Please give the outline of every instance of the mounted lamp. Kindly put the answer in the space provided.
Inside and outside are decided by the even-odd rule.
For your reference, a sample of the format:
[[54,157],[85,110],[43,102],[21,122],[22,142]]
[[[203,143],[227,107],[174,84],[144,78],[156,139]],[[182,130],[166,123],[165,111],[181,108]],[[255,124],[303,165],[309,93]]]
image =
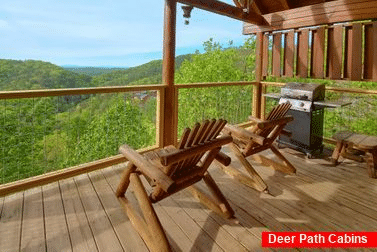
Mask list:
[[189,19],[191,16],[191,12],[193,8],[193,6],[189,5],[185,5],[181,7],[183,8],[182,9],[184,13],[183,12],[183,17],[186,18],[185,23],[185,25],[188,25],[189,23]]

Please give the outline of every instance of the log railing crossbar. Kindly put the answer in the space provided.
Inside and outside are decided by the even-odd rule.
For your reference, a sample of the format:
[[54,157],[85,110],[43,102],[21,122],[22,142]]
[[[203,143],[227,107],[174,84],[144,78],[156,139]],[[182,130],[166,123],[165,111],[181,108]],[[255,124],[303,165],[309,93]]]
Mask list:
[[[58,180],[75,176],[98,169],[126,162],[127,160],[119,154],[111,157],[72,167],[17,181],[6,184],[0,185],[0,196],[24,190],[33,187],[53,182]],[[9,99],[18,99],[57,96],[88,94],[117,93],[153,90],[161,94],[167,85],[136,85],[134,86],[114,87],[71,89],[39,90],[15,91],[6,91],[0,92],[0,100]],[[265,111],[265,100],[262,96],[268,86],[283,86],[285,83],[277,82],[256,81],[248,82],[245,81],[241,82],[196,83],[180,84],[174,84],[175,90],[182,89],[209,88],[223,86],[246,86],[250,85],[254,86],[253,91],[253,97],[259,96],[260,103],[249,106],[254,110]],[[347,93],[365,95],[377,95],[377,90],[357,89],[334,87],[326,87],[326,91],[342,93]],[[156,138],[157,145],[146,148],[151,149],[161,147],[161,142],[158,141],[162,134],[167,134],[162,130],[164,126],[157,125],[157,131]],[[164,113],[157,113],[157,124],[161,124]],[[163,99],[163,94],[157,101],[157,107],[164,108],[160,105]],[[248,125],[247,123],[238,124],[244,127]],[[331,138],[326,141],[331,143]],[[143,148],[140,152],[146,151]],[[253,106],[259,106],[257,109]],[[179,92],[174,93],[178,95]],[[260,87],[259,89],[254,87]]]

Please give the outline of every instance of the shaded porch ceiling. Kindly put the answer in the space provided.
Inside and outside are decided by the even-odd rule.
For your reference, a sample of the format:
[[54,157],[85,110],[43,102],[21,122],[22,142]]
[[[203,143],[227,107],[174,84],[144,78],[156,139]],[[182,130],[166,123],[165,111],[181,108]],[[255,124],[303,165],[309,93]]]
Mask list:
[[377,19],[377,1],[373,0],[334,0],[330,1],[326,0],[238,0],[228,1],[230,4],[221,1],[213,0],[176,0],[183,4],[191,5],[197,8],[202,9],[239,20],[244,21],[244,25],[243,34],[250,34],[262,31],[268,31],[289,29],[335,23],[369,19]]

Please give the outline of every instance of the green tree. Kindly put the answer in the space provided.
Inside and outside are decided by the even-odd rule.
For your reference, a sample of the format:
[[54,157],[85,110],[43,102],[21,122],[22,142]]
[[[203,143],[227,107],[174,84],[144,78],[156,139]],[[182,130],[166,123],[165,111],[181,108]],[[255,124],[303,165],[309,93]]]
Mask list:
[[[195,122],[203,119],[216,118],[221,117],[234,123],[244,121],[251,112],[251,95],[252,86],[242,86],[240,87],[222,87],[206,88],[184,89],[179,89],[179,131]],[[210,39],[204,43],[205,53],[201,54],[197,53],[191,57],[190,61],[187,60],[183,62],[175,78],[176,83],[220,82],[239,81],[251,79],[252,74],[253,65],[249,65],[251,58],[246,52],[252,50],[255,45],[254,41],[248,40],[243,47],[239,48],[232,47],[225,49],[218,43]]]

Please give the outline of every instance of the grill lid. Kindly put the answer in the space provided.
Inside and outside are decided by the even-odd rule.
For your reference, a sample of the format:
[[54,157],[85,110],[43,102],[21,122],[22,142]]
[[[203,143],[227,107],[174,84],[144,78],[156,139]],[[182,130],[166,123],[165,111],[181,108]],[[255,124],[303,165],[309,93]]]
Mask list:
[[313,101],[319,101],[324,100],[325,96],[325,85],[323,84],[309,83],[302,83],[292,82],[287,84],[281,88],[281,95],[282,97],[295,99]]

